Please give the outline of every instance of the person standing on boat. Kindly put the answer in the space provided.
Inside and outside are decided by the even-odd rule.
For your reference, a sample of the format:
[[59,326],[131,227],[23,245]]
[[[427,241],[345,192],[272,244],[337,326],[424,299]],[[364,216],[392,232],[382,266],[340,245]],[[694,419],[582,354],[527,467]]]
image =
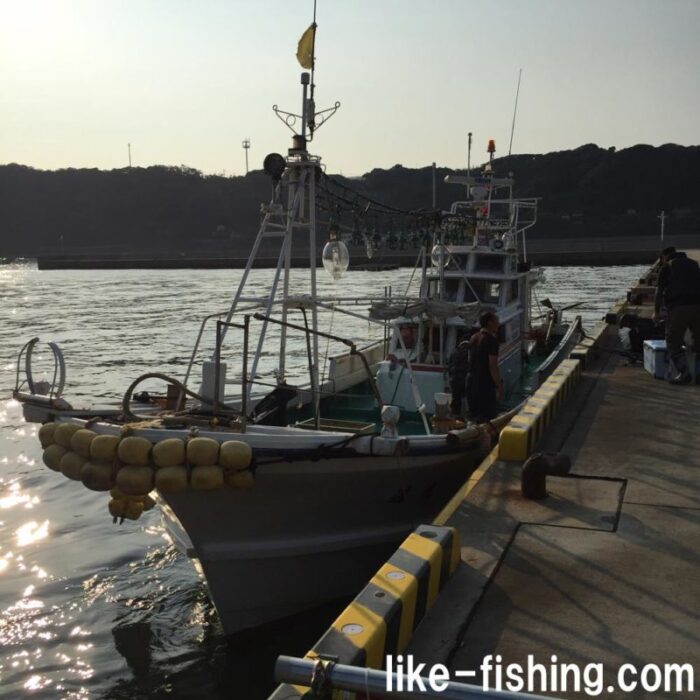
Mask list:
[[498,413],[498,401],[503,398],[504,387],[498,364],[498,335],[499,323],[497,315],[491,311],[486,311],[480,317],[480,330],[471,337],[470,344],[470,359],[466,385],[467,402],[473,418],[478,421],[492,420]]
[[691,381],[686,355],[683,349],[683,341],[686,331],[690,329],[693,341],[693,352],[700,351],[700,267],[697,262],[687,257],[685,253],[676,251],[674,247],[667,247],[660,254],[661,267],[658,278],[655,302],[654,321],[660,317],[662,304],[666,307],[667,314],[666,327],[666,339],[668,354],[677,373],[668,380],[673,384],[685,384]]
[[470,345],[469,338],[465,337],[458,344],[454,351],[450,356],[448,362],[448,370],[451,392],[451,404],[450,409],[453,416],[461,418],[463,413],[463,400],[466,396],[466,382],[469,363],[469,359]]

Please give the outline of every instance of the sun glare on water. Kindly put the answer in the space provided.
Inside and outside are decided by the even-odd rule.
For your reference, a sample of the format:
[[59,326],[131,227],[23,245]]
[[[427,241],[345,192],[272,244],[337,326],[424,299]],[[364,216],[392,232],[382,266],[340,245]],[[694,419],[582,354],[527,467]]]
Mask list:
[[18,547],[22,547],[32,544],[47,537],[49,529],[49,521],[45,520],[42,524],[39,524],[35,521],[31,521],[18,528],[15,533]]

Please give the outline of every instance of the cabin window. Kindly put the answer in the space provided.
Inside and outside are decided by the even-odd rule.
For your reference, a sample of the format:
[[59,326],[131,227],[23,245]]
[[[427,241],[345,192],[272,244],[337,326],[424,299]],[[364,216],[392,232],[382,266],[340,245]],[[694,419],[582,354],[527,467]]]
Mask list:
[[[500,293],[501,283],[487,280],[474,279],[470,279],[465,291],[465,302],[480,301],[489,304],[499,304],[500,298]],[[475,298],[472,289],[476,292],[478,299]]]
[[[461,279],[455,278],[444,278],[444,294],[443,299],[449,301],[457,301]],[[431,279],[429,282],[428,296],[432,298],[438,299],[439,295],[440,283],[439,279]]]
[[505,256],[488,254],[480,254],[476,256],[474,271],[477,272],[503,272]]
[[482,300],[484,303],[499,304],[501,284],[497,282],[486,282],[486,295]]

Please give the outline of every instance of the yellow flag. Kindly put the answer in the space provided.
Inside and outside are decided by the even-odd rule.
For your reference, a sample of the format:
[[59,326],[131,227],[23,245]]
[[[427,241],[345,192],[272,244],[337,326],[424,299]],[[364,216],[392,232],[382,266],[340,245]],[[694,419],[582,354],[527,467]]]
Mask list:
[[312,23],[299,40],[296,56],[301,66],[306,69],[312,69],[313,67],[314,48],[316,24]]

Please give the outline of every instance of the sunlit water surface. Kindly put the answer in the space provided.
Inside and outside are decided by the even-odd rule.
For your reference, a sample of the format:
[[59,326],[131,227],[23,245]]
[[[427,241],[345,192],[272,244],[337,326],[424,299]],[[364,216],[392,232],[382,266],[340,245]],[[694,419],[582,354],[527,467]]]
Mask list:
[[[92,492],[43,466],[36,425],[24,422],[20,405],[9,397],[15,382],[15,359],[20,346],[33,335],[60,343],[69,369],[65,397],[74,404],[118,399],[135,376],[154,369],[182,378],[203,316],[224,309],[242,271],[175,270],[41,271],[26,263],[0,266],[0,557],[0,697],[95,698],[264,698],[273,687],[271,669],[276,653],[302,654],[331,621],[336,608],[327,608],[255,643],[228,647],[204,586],[187,558],[170,543],[156,508],[137,521],[114,525],[107,512],[108,495]],[[643,272],[641,267],[572,268],[551,268],[538,294],[562,305],[583,301],[577,312],[592,326]],[[402,294],[411,275],[410,268],[387,272],[350,272],[338,283],[326,280],[323,270],[318,271],[322,294],[344,296],[383,294],[386,286]],[[320,328],[347,337],[370,339],[381,335],[380,328],[337,314],[323,314]],[[290,338],[290,381],[306,378],[306,346],[302,335]],[[273,328],[259,369],[264,372],[276,366],[278,329]],[[266,291],[274,272],[254,271],[249,291],[252,296]],[[230,334],[223,356],[240,356],[240,336]],[[39,352],[38,369],[50,370],[48,354]],[[322,357],[342,348],[321,342]],[[230,358],[229,377],[235,379],[240,369]],[[298,294],[307,290],[305,279],[293,285]],[[209,334],[201,357],[212,351],[212,338]]]

